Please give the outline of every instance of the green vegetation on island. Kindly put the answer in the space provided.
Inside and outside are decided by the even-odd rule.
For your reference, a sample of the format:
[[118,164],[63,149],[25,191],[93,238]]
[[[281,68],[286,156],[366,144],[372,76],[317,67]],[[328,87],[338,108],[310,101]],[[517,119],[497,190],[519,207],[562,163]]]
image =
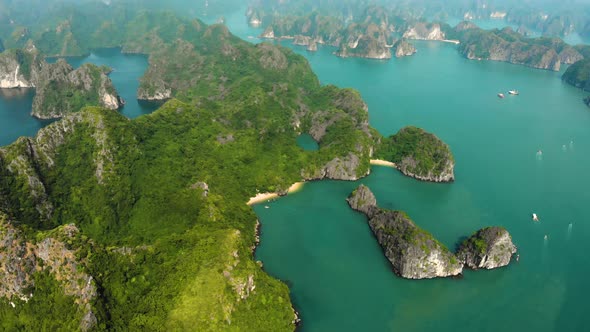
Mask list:
[[[405,39],[452,41],[459,44],[458,49],[461,54],[469,59],[482,60],[503,61],[535,68],[559,71],[562,64],[572,64],[588,56],[590,52],[586,46],[571,46],[557,37],[547,37],[529,38],[523,27],[516,32],[511,28],[485,30],[468,21],[462,22],[454,28],[444,23],[426,22],[434,17],[441,18],[445,16],[435,15],[423,16],[424,12],[416,11],[401,4],[378,4],[368,5],[362,2],[326,3],[315,5],[298,2],[282,2],[266,1],[251,6],[246,14],[250,23],[266,28],[260,37],[274,39],[293,39],[294,44],[307,46],[309,50],[315,50],[321,43],[339,48],[334,54],[343,57],[361,57],[377,59],[387,59],[392,57],[391,47],[397,57],[414,53],[410,45],[400,44]],[[505,17],[508,13],[499,11],[487,13]],[[469,12],[459,16],[469,18],[474,14]],[[309,7],[314,9],[309,14]]]
[[516,253],[517,249],[513,243],[510,235],[504,227],[487,227],[479,230],[462,242],[457,251],[457,255],[469,268],[476,269],[482,268],[491,269],[508,265],[511,261],[512,255]]
[[266,25],[275,15],[304,15],[312,10],[324,15],[329,15],[343,20],[360,17],[367,11],[372,11],[372,16],[378,16],[383,13],[389,16],[391,22],[397,25],[395,20],[391,19],[394,15],[399,18],[408,21],[420,21],[427,20],[446,21],[450,18],[463,18],[467,20],[494,20],[517,26],[519,31],[532,30],[548,37],[564,37],[576,32],[583,37],[589,36],[590,24],[589,5],[581,1],[577,2],[569,2],[560,4],[547,1],[531,1],[527,2],[501,1],[490,2],[483,5],[476,1],[448,0],[443,3],[432,1],[396,1],[378,0],[369,2],[356,0],[336,1],[326,1],[300,0],[296,1],[274,0],[251,1],[247,14],[251,25]]
[[585,60],[579,61],[567,68],[567,69],[562,76],[562,80],[567,83],[582,89],[585,91],[590,91],[590,59],[583,59]]
[[367,216],[369,225],[374,235],[381,246],[385,255],[390,262],[396,274],[402,277],[412,279],[418,279],[453,276],[461,273],[463,265],[452,252],[429,233],[416,225],[405,212],[388,210],[379,208],[374,195],[367,186],[361,185],[350,195],[347,200],[352,209],[363,213]]
[[[254,260],[256,215],[245,203],[258,192],[284,192],[296,180],[329,178],[353,180],[368,174],[373,143],[379,136],[368,124],[367,108],[357,91],[320,85],[306,60],[287,49],[266,44],[252,45],[231,35],[226,27],[150,13],[161,29],[146,24],[144,33],[138,26],[134,34],[148,36],[135,44],[134,50],[150,53],[150,68],[142,81],[143,90],[156,94],[163,89],[171,89],[170,100],[154,113],[131,121],[117,113],[101,108],[86,108],[42,129],[35,138],[22,138],[0,151],[0,210],[7,220],[0,230],[0,247],[23,243],[0,259],[0,266],[7,266],[4,277],[17,281],[19,288],[0,287],[0,314],[11,319],[3,320],[3,328],[37,330],[59,325],[102,330],[157,330],[161,329],[238,330],[293,330],[295,318],[286,285],[268,276]],[[306,131],[319,143],[319,151],[305,151],[296,144],[296,137]],[[17,258],[22,250],[29,250],[25,266]],[[33,312],[54,312],[40,319],[32,319]],[[68,228],[68,236],[59,235],[68,224],[78,229]],[[37,279],[37,267],[44,272]]]
[[406,175],[422,180],[438,182],[446,182],[454,180],[454,158],[448,145],[443,142],[436,136],[417,127],[409,126],[401,129],[398,133],[387,138],[383,138],[377,148],[375,154],[375,158],[386,160],[395,163],[397,168]]
[[110,69],[105,67],[98,67],[92,64],[85,64],[74,70],[65,60],[61,59],[52,64],[47,63],[34,48],[30,47],[26,49],[13,49],[0,53],[0,88],[35,88],[36,92],[33,102],[32,115],[42,119],[58,118],[70,113],[79,111],[83,106],[100,106],[115,110],[121,107],[121,101],[111,81],[107,75]]
[[529,66],[535,68],[559,71],[562,64],[573,64],[585,57],[575,48],[566,44],[565,42],[558,38],[541,37],[537,38],[528,38],[508,27],[503,29],[485,30],[479,28],[472,23],[462,22],[451,31],[447,33],[447,38],[460,40],[459,52],[469,59],[502,61]]
[[[407,164],[410,171],[424,171],[436,179],[447,178],[453,162],[447,145],[414,127],[385,140],[369,125],[367,107],[357,91],[321,85],[304,58],[287,49],[264,43],[253,45],[234,37],[223,24],[210,26],[169,13],[136,12],[117,5],[111,7],[95,3],[71,12],[67,5],[55,10],[55,21],[40,21],[25,29],[17,22],[6,42],[13,47],[35,48],[47,55],[74,55],[98,47],[121,47],[124,52],[149,54],[149,68],[140,83],[139,98],[168,100],[157,112],[132,120],[102,107],[87,107],[43,128],[34,138],[23,138],[0,150],[0,264],[0,296],[0,327],[5,330],[49,330],[59,328],[74,330],[193,330],[294,331],[296,319],[286,284],[269,276],[253,258],[257,228],[256,214],[244,203],[259,192],[285,193],[290,184],[302,180],[323,179],[356,180],[368,174],[374,149],[378,157]],[[443,272],[456,275],[462,264],[430,234],[418,228],[405,213],[368,209],[379,214],[374,230],[389,239],[402,239],[406,247],[394,241],[387,244],[403,256],[406,249],[418,249],[422,265],[406,264],[408,273],[436,275],[443,273],[432,266],[440,252],[447,265]],[[93,105],[95,94],[81,95],[66,82],[82,82],[96,89],[96,78],[107,70],[89,65],[72,72],[63,61],[53,66],[69,79],[46,89],[49,105]],[[51,66],[16,51],[15,84],[36,82],[38,71],[26,68]],[[302,133],[310,134],[320,147],[315,151],[306,151],[298,146],[295,139]],[[433,180],[407,171],[407,175]],[[20,74],[20,66],[29,74]]]
[[383,249],[384,254],[391,264],[395,273],[403,278],[418,279],[454,276],[462,273],[464,265],[473,269],[483,268],[492,269],[508,265],[516,249],[507,230],[501,227],[487,227],[479,230],[462,243],[455,254],[438,241],[433,235],[417,226],[405,212],[382,209],[378,207],[376,198],[368,187],[361,185],[347,198],[348,205],[354,210],[361,212],[367,216],[369,225],[377,241]]
[[[562,80],[567,83],[581,89],[585,91],[590,91],[590,59],[585,59],[575,63],[567,68],[567,69],[562,76]],[[583,100],[586,105],[590,106],[590,97],[585,97]]]

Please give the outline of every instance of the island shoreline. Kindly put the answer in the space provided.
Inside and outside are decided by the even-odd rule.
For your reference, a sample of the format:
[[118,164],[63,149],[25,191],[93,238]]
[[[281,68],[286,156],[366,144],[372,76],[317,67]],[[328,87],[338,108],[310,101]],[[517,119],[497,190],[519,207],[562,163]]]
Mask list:
[[[259,193],[255,196],[250,198],[248,202],[246,204],[249,206],[255,205],[269,200],[278,198],[285,195],[281,195],[275,192],[266,192],[264,193]],[[293,184],[288,188],[287,193],[288,194],[296,193],[302,189],[305,183],[305,182],[300,181]]]
[[371,159],[370,161],[370,165],[377,166],[381,166],[393,168],[397,169],[397,165],[394,163],[389,161],[378,159]]

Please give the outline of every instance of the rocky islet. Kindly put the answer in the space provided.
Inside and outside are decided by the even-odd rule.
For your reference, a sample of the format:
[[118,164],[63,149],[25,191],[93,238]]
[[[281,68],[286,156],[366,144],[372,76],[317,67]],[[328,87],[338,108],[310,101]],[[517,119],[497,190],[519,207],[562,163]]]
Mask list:
[[516,251],[516,247],[512,242],[511,236],[505,229],[498,227],[488,227],[477,231],[474,235],[463,242],[455,254],[450,251],[430,234],[415,224],[405,212],[389,210],[379,208],[375,197],[368,187],[361,185],[347,198],[348,205],[353,209],[366,215],[371,230],[396,274],[406,279],[427,279],[431,278],[455,276],[462,273],[464,266],[474,269],[482,268],[492,269],[508,265]]

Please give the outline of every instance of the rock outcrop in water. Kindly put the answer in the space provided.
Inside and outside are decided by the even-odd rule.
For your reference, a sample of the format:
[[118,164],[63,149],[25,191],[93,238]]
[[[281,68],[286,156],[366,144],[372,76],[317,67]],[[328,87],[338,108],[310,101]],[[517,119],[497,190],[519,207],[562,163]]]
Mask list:
[[424,40],[446,40],[446,35],[442,30],[440,24],[436,23],[417,22],[411,26],[404,32],[403,37],[407,39]]
[[108,76],[109,68],[86,64],[75,70],[64,60],[59,60],[53,64],[47,63],[35,49],[31,48],[27,50],[20,49],[7,51],[0,54],[0,88],[8,89],[13,88],[35,88],[36,92],[33,103],[32,116],[44,119],[55,119],[76,111],[85,106],[101,106],[113,110],[119,109],[121,105],[121,100]]
[[418,279],[453,276],[461,274],[463,266],[454,254],[427,232],[418,227],[405,212],[385,210],[377,207],[375,197],[367,187],[360,185],[351,195],[348,199],[349,204],[352,208],[365,214],[369,220],[369,225],[378,242],[381,246],[385,255],[392,265],[394,272],[403,278]]
[[562,76],[562,80],[567,83],[574,86],[584,90],[585,91],[590,91],[590,59],[584,59],[573,64],[566,70]]
[[31,88],[35,86],[35,78],[31,75],[35,73],[31,68],[31,66],[39,63],[36,55],[28,53],[22,50],[9,50],[11,51],[6,51],[0,54],[0,88],[4,89],[17,88]]
[[34,99],[32,115],[39,118],[46,119],[60,118],[67,114],[79,111],[82,107],[90,105],[103,107],[112,110],[116,110],[122,107],[121,100],[107,74],[110,69],[98,67],[92,64],[85,64],[75,70],[64,60],[59,59],[55,64],[48,64],[39,76],[39,80],[36,86],[36,95]]
[[349,206],[354,210],[364,213],[368,218],[372,218],[378,211],[377,203],[376,198],[369,188],[361,184],[347,199]]
[[249,25],[256,28],[261,26],[262,22],[262,15],[259,10],[251,7],[250,6],[247,10],[246,14],[248,22]]
[[420,180],[434,182],[449,182],[454,181],[454,168],[455,162],[449,146],[434,135],[426,132],[420,128],[410,126],[401,129],[397,134],[393,135],[388,138],[384,138],[378,148],[376,154],[377,158],[393,162],[396,166],[403,174]]
[[581,59],[583,56],[576,49],[557,38],[527,38],[507,27],[501,30],[483,30],[471,23],[463,22],[458,25],[454,30],[455,37],[460,40],[459,50],[466,58],[476,60],[484,60],[501,61],[518,64],[540,69],[559,71],[562,64],[570,64]]
[[402,277],[412,279],[420,279],[460,275],[464,266],[474,269],[492,269],[508,265],[512,256],[516,251],[516,247],[512,242],[511,235],[502,227],[488,227],[480,230],[462,243],[455,255],[439,242],[429,233],[417,226],[405,212],[388,210],[379,208],[375,197],[368,187],[361,185],[347,198],[348,205],[354,210],[361,212],[367,216],[370,228],[391,264],[395,273]]
[[395,56],[398,58],[406,56],[410,56],[416,53],[417,51],[414,45],[410,43],[406,40],[404,39],[400,39],[402,40],[397,41],[393,46]]
[[389,47],[387,47],[387,30],[375,24],[361,25],[363,24],[353,25],[355,24],[349,26],[343,37],[343,41],[340,46],[339,50],[334,53],[336,55],[342,57],[358,57],[374,59],[390,59],[392,55]]
[[505,266],[510,263],[512,255],[516,253],[517,249],[513,243],[510,235],[506,229],[499,227],[488,227],[480,230],[467,239],[460,245],[457,256],[468,267],[474,269],[492,269]]
[[307,46],[309,51],[315,51],[318,44],[325,44],[339,48],[334,54],[341,57],[358,57],[374,59],[388,59],[392,57],[390,48],[393,41],[390,34],[396,29],[389,21],[387,16],[382,13],[373,13],[368,9],[366,19],[353,23],[346,23],[333,16],[325,16],[317,14],[302,16],[287,17],[275,16],[270,24],[266,26],[260,37],[268,39],[293,39],[293,44]]

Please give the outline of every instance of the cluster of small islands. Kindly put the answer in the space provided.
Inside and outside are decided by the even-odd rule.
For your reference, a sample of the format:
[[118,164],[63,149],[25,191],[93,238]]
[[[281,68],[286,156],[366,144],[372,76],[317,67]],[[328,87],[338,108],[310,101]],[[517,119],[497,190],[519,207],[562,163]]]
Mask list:
[[[386,138],[370,126],[368,108],[356,90],[321,85],[306,60],[289,49],[267,43],[251,44],[233,36],[224,24],[208,25],[167,12],[132,10],[100,1],[79,9],[73,17],[67,9],[55,12],[52,21],[28,27],[14,22],[11,33],[2,35],[5,50],[0,54],[0,89],[35,88],[32,116],[45,119],[59,119],[39,131],[35,137],[23,137],[0,150],[0,305],[1,327],[7,330],[179,330],[197,327],[203,330],[294,330],[297,319],[286,284],[266,274],[253,257],[259,224],[252,209],[243,203],[260,191],[285,195],[293,182],[329,179],[355,181],[369,174],[372,160],[391,162],[403,174],[421,181],[453,182],[455,162],[449,146],[434,135],[411,125]],[[504,61],[557,71],[562,64],[572,64],[563,76],[566,82],[590,90],[590,47],[568,45],[557,38],[528,38],[510,29],[485,31],[466,21],[453,28],[443,23],[392,21],[375,6],[358,23],[338,24],[331,18],[313,14],[302,17],[275,17],[265,29],[262,38],[289,39],[314,51],[319,43],[337,47],[336,55],[382,59],[416,53],[410,39],[456,41],[459,52],[470,59]],[[498,226],[476,230],[453,252],[413,222],[405,212],[381,209],[369,188],[361,185],[348,198],[349,207],[366,215],[368,224],[397,275],[412,279],[457,276],[465,269],[492,269],[508,265],[517,250],[508,231]],[[46,57],[84,54],[101,47],[119,47],[123,52],[149,55],[149,67],[141,80],[137,99],[166,101],[156,112],[131,121],[115,111],[124,105],[108,76],[111,69],[88,64],[74,70],[64,59],[48,64]],[[296,144],[296,138],[306,132],[320,145],[318,151],[305,151]],[[250,7],[246,17],[256,25],[264,15]],[[402,37],[393,41],[390,32],[400,32]]]

